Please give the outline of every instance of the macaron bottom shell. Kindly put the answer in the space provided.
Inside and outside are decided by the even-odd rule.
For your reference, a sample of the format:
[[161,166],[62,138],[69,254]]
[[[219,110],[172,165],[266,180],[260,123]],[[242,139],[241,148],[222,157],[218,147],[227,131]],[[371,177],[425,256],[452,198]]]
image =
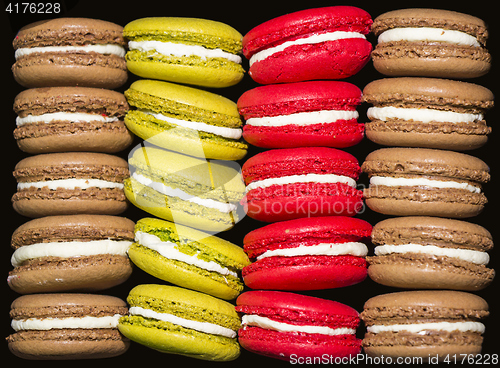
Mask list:
[[10,351],[15,355],[21,358],[29,360],[68,360],[91,359],[101,359],[119,356],[127,351],[130,345],[130,341],[122,336],[118,331],[111,331],[111,332],[95,330],[81,330],[62,329],[42,332],[44,336],[42,340],[39,335],[40,331],[35,331],[31,334],[29,331],[21,332],[10,336],[14,339],[9,342],[8,346]]
[[196,131],[163,123],[159,124],[155,123],[155,119],[142,113],[135,111],[128,113],[125,119],[125,123],[130,131],[141,138],[157,146],[188,155],[203,158],[225,160],[238,160],[243,158],[247,152],[247,145],[243,142],[220,138],[213,134]]
[[236,298],[243,289],[243,285],[236,282],[232,276],[223,276],[214,272],[207,271],[197,267],[175,260],[165,258],[154,251],[134,243],[128,250],[128,254],[133,263],[143,270],[158,278],[172,283],[179,286],[203,292],[216,297],[228,300]]
[[130,202],[137,207],[159,218],[189,226],[202,230],[214,232],[229,230],[238,220],[238,215],[231,213],[223,213],[216,210],[212,211],[202,206],[163,195],[145,186],[133,179],[126,179],[124,182],[124,189],[125,195]]
[[258,261],[243,269],[243,277],[245,285],[253,289],[276,290],[317,290],[343,287],[356,284],[364,280],[367,275],[366,262],[364,258],[352,256],[304,256],[300,257],[272,257]]
[[216,361],[230,361],[236,359],[240,354],[240,347],[236,339],[231,339],[221,336],[211,335],[182,327],[171,323],[158,321],[137,316],[127,316],[121,318],[118,328],[121,333],[133,341],[164,353],[177,354],[203,360]]
[[238,331],[238,338],[239,342],[244,349],[254,353],[277,359],[288,361],[292,363],[301,359],[327,356],[331,358],[337,358],[355,356],[361,352],[361,340],[352,335],[330,336],[310,334],[302,334],[281,332],[255,327],[247,327]]
[[217,88],[230,87],[240,82],[244,75],[244,71],[242,67],[234,63],[239,67],[228,65],[231,63],[216,59],[205,63],[200,57],[180,58],[171,58],[165,57],[159,60],[141,55],[133,57],[130,52],[127,56],[127,67],[130,72],[143,78],[163,80],[178,83]]

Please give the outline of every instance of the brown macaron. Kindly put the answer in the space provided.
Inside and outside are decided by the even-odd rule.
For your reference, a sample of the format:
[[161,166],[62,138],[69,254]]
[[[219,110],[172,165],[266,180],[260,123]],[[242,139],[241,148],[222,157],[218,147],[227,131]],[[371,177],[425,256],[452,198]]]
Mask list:
[[479,321],[489,315],[488,306],[485,300],[476,295],[459,291],[439,290],[428,290],[426,291],[409,291],[385,294],[376,296],[367,301],[360,316],[367,328],[363,341],[363,347],[366,354],[373,357],[420,357],[425,361],[441,361],[456,354],[462,356],[470,354],[474,355],[480,353],[483,339],[482,334],[486,327]]
[[475,157],[461,153],[450,151],[421,148],[384,148],[372,152],[367,156],[362,166],[362,171],[368,174],[370,181],[369,187],[364,189],[365,204],[372,210],[383,214],[401,216],[430,216],[460,218],[472,217],[478,215],[483,209],[488,200],[482,192],[482,184],[490,180],[489,168],[487,164]]
[[17,127],[14,131],[14,136],[20,149],[32,154],[56,152],[83,151],[113,153],[121,151],[129,146],[133,140],[132,133],[128,131],[123,121],[125,115],[130,108],[123,94],[115,91],[98,88],[76,87],[48,87],[24,90],[15,97],[13,109],[18,115],[16,122]]
[[12,67],[15,80],[24,87],[75,86],[96,87],[113,89],[119,87],[127,81],[127,72],[126,63],[124,58],[126,42],[123,36],[123,27],[107,21],[84,18],[57,18],[35,22],[20,29],[13,42],[16,61]]
[[375,246],[375,256],[366,257],[369,264],[368,274],[371,279],[380,284],[395,287],[413,289],[447,289],[473,291],[483,289],[491,283],[495,274],[494,270],[486,267],[489,261],[489,255],[485,252],[493,248],[493,242],[491,234],[482,226],[464,221],[433,217],[419,217],[407,216],[387,219],[378,223],[373,227],[372,235],[372,241]]
[[7,281],[12,290],[22,294],[50,292],[73,291],[90,291],[107,289],[122,283],[128,279],[132,272],[132,264],[127,255],[128,248],[134,242],[134,222],[126,218],[122,217],[103,215],[69,215],[65,216],[48,216],[29,221],[17,228],[12,235],[11,246],[15,250],[10,261],[15,268],[10,272]]
[[437,9],[412,8],[391,11],[383,14],[374,19],[371,30],[378,38],[378,43],[371,55],[375,69],[384,75],[393,76],[418,76],[439,77],[457,79],[478,77],[487,73],[491,66],[491,56],[486,47],[486,41],[488,37],[487,27],[484,21],[474,16],[453,11]]
[[494,101],[494,95],[490,90],[480,85],[446,79],[401,77],[403,78],[388,78],[376,80],[366,85],[363,91],[363,100],[374,105],[367,110],[368,117],[371,121],[365,124],[366,137],[376,143],[388,146],[400,146],[433,148],[455,150],[469,150],[478,148],[484,145],[487,141],[491,128],[487,126],[484,116],[487,110],[493,107]]
[[123,354],[129,347],[130,341],[119,332],[117,327],[119,318],[128,314],[128,309],[124,301],[112,296],[100,295],[64,293],[66,294],[37,294],[21,296],[12,302],[11,309],[12,327],[16,332],[7,337],[9,350],[18,357],[33,360],[97,359],[113,357]]
[[100,153],[78,152],[69,152],[67,153],[54,153],[31,156],[20,161],[16,166],[13,174],[18,183],[18,188],[12,199],[14,209],[22,215],[33,218],[54,215],[85,214],[97,214],[116,215],[122,213],[128,205],[123,189],[123,180],[129,177],[128,163],[118,156]]

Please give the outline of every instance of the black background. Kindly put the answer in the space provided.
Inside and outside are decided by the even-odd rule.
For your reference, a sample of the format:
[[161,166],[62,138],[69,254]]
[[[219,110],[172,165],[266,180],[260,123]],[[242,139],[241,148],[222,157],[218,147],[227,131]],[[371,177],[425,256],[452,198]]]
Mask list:
[[[120,1],[73,0],[61,2],[63,11],[58,15],[28,14],[10,14],[4,10],[10,2],[4,1],[0,9],[1,77],[2,96],[0,100],[2,112],[0,126],[2,177],[5,181],[0,198],[0,207],[3,215],[0,247],[1,255],[0,261],[1,275],[6,279],[11,268],[10,259],[12,253],[10,238],[14,230],[29,219],[17,214],[12,208],[10,198],[16,190],[16,182],[11,174],[17,161],[29,155],[19,150],[12,136],[16,116],[12,109],[13,99],[23,88],[14,81],[10,68],[14,61],[14,51],[11,43],[20,27],[37,20],[63,16],[72,17],[86,17],[107,20],[124,26],[134,19],[151,16],[178,16],[211,19],[231,25],[243,35],[262,22],[284,14],[308,8],[336,5],[351,5],[360,7],[369,12],[373,18],[385,12],[399,8],[416,7],[426,7],[453,10],[470,14],[485,20],[489,27],[490,37],[487,46],[494,59],[493,67],[488,75],[468,81],[488,87],[496,94],[498,75],[497,59],[499,31],[493,2],[410,1],[397,3],[366,1],[339,2],[310,0],[306,2],[289,1],[277,3],[258,0],[242,2],[214,1],[195,2],[143,1],[138,2]],[[159,364],[167,366],[192,363],[200,364],[204,367],[225,364],[229,366],[268,363],[286,366],[287,363],[259,356],[243,350],[241,355],[236,361],[228,363],[212,363],[169,354],[162,354],[133,342],[128,352],[119,357],[89,362],[100,366],[123,364]],[[500,238],[496,208],[499,204],[495,191],[499,168],[497,123],[499,110],[495,108],[485,116],[493,131],[486,146],[468,153],[481,158],[489,165],[492,173],[492,181],[483,187],[489,202],[481,215],[467,220],[484,226],[493,234],[494,240]],[[384,287],[368,279],[359,284],[343,288],[302,293],[343,302],[361,312],[365,301],[373,296],[384,293],[400,291],[396,288]],[[496,336],[500,319],[500,301],[495,297],[500,291],[498,278],[486,289],[476,293],[489,301],[491,315],[485,320],[486,330],[484,335],[483,354],[496,354],[500,352]],[[122,285],[100,292],[125,299],[130,289],[141,283],[163,283],[135,267],[132,277]],[[9,316],[10,304],[18,296],[3,280],[0,307],[2,336],[5,337],[12,333]],[[246,217],[231,230],[217,235],[241,246],[244,234],[265,224]],[[236,86],[211,91],[236,101],[244,91],[259,86],[246,74],[243,81]],[[362,88],[370,81],[384,77],[370,63],[356,75],[345,80]],[[5,363],[61,367],[69,362],[31,362],[22,360],[9,353],[6,343],[0,343],[0,355]],[[361,143],[345,150],[354,155],[361,164],[368,153],[381,147],[365,139]],[[357,216],[373,224],[387,217],[367,209]],[[131,206],[123,215],[135,221],[149,215]],[[490,267],[496,268],[499,259],[498,250],[494,249],[491,253]],[[367,105],[363,104],[359,109],[361,122],[365,122]],[[137,77],[129,73],[129,81],[119,89],[122,93]],[[246,159],[258,153],[259,149],[251,147]],[[368,182],[366,175],[362,175],[358,184],[367,186]],[[358,335],[361,339],[365,329],[361,322]],[[376,39],[371,33],[367,38],[375,45]],[[119,154],[126,159],[130,148]],[[244,68],[248,71],[248,62],[244,60]],[[132,147],[141,142],[137,138]]]

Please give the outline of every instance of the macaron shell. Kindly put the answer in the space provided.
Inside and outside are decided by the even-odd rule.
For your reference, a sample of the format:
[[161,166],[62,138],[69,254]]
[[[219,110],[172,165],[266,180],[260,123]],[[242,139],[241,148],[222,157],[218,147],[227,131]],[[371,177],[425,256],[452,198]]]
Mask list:
[[367,275],[366,262],[364,258],[351,256],[303,256],[301,257],[286,257],[286,260],[282,261],[269,258],[258,261],[243,269],[243,277],[245,285],[253,289],[270,290],[301,291],[299,290],[317,290],[337,288],[356,284],[364,280]]
[[371,43],[364,39],[344,39],[312,45],[302,45],[292,46],[261,61],[254,62],[249,69],[249,74],[255,82],[262,84],[288,83],[320,79],[341,79],[349,77],[360,71],[369,61],[372,48]]

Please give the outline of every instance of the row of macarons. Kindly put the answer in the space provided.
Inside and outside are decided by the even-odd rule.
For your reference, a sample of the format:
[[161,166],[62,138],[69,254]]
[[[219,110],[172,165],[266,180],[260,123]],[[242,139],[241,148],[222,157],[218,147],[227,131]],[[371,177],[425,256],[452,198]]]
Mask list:
[[[376,296],[366,302],[361,317],[368,329],[363,342],[355,336],[361,318],[357,311],[341,303],[293,293],[270,290],[247,291],[238,296],[243,288],[236,273],[249,262],[240,247],[190,228],[153,218],[144,218],[135,224],[123,217],[97,215],[45,216],[25,224],[14,233],[13,242],[18,245],[43,239],[70,241],[79,247],[82,238],[85,242],[76,258],[67,253],[63,262],[59,261],[55,268],[45,262],[37,265],[35,261],[17,270],[21,277],[32,281],[31,285],[46,285],[49,291],[88,288],[101,290],[127,279],[130,270],[127,255],[142,269],[177,286],[153,285],[140,285],[131,290],[127,300],[131,308],[118,298],[87,294],[31,294],[19,297],[12,304],[12,325],[16,332],[8,337],[9,349],[20,357],[34,359],[63,359],[100,358],[120,355],[128,349],[129,339],[163,352],[185,355],[201,359],[226,361],[236,359],[240,353],[238,342],[247,350],[279,359],[312,359],[328,354],[333,360],[360,354],[362,343],[366,353],[391,357],[408,356],[419,350],[422,357],[441,359],[454,354],[476,354],[480,352],[484,327],[481,320],[489,314],[487,303],[479,297],[465,292],[443,290],[398,292]],[[290,243],[302,230],[302,239],[315,241],[328,234],[337,242],[344,240],[366,240],[371,229],[363,220],[350,217],[332,216],[301,221],[301,230],[291,221],[273,224],[245,236],[245,246],[258,252],[257,243],[268,243],[269,239]],[[415,228],[415,219],[405,218],[407,228],[396,219],[387,220],[376,225],[372,234],[373,241],[386,244],[389,233],[396,239],[428,236],[430,241],[454,243],[469,240],[486,244],[492,241],[489,233],[477,226],[471,227],[459,221],[442,219],[437,225],[434,218],[417,218],[421,228]],[[423,332],[430,330],[441,335],[442,343],[436,344],[433,337],[423,346],[413,348],[403,340],[389,348],[376,341],[403,330],[409,340],[415,334],[421,341]],[[433,268],[436,282],[450,278],[455,281],[468,276],[452,273],[457,261],[463,267],[468,264],[442,256],[442,260],[450,259],[450,267]],[[311,289],[311,283],[299,283],[292,265],[289,273],[281,271],[281,277],[294,278],[296,286],[287,289]],[[115,254],[104,255],[91,250],[98,247],[102,250],[103,242],[108,242],[107,249],[115,248]],[[75,341],[74,329],[82,329],[86,332],[76,340],[89,341],[85,347]],[[54,246],[52,242],[26,246],[36,254],[40,247]],[[329,269],[344,263],[341,256],[329,256],[334,263]],[[13,260],[20,262],[24,256],[21,245]],[[345,283],[346,279],[334,271],[333,277]],[[303,279],[312,275],[307,270],[299,273]],[[237,295],[236,306],[221,299],[233,300]],[[40,344],[37,334],[45,336],[44,343]],[[328,273],[327,265],[316,265]],[[47,334],[58,335],[57,339],[47,338]],[[270,289],[280,289],[275,285],[270,285]],[[465,284],[471,286],[470,278]]]

